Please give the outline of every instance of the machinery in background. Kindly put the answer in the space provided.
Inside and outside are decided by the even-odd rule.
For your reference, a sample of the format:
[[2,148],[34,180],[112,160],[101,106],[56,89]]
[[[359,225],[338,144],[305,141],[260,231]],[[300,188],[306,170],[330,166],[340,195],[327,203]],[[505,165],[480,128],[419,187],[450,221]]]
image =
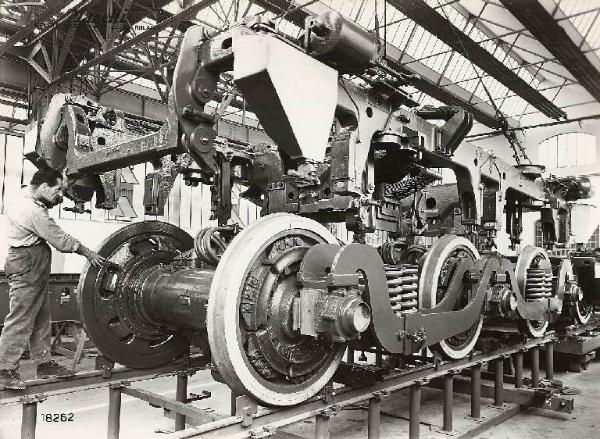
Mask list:
[[[220,226],[202,232],[195,240],[174,225],[153,221],[130,224],[109,237],[98,251],[111,262],[100,270],[87,265],[81,276],[79,287],[82,318],[91,339],[109,359],[137,368],[161,365],[187,353],[191,342],[199,347],[215,366],[215,374],[238,394],[248,394],[265,405],[287,406],[303,402],[324,387],[332,378],[348,345],[392,355],[410,355],[426,347],[446,358],[460,359],[472,352],[486,318],[514,322],[527,336],[538,337],[565,313],[585,322],[587,311],[574,312],[583,297],[569,260],[552,260],[542,248],[521,245],[522,215],[526,211],[539,212],[548,242],[560,242],[559,220],[568,214],[569,202],[590,195],[589,181],[581,177],[544,182],[536,165],[514,167],[492,154],[463,141],[472,124],[472,116],[459,107],[411,109],[417,105],[400,87],[417,79],[384,64],[376,37],[335,13],[307,19],[302,39],[294,41],[276,32],[269,22],[257,16],[218,34],[209,35],[200,27],[189,27],[183,39],[172,85],[172,105],[179,120],[178,142],[146,144],[141,155],[126,142],[104,147],[67,131],[66,164],[50,165],[65,170],[75,183],[132,163],[183,152],[174,163],[194,163],[196,178],[211,185],[213,214]],[[217,138],[216,124],[232,97],[225,95],[216,110],[208,104],[219,98],[218,85],[224,83],[239,92],[275,144],[236,145]],[[229,223],[232,185],[236,182],[248,188],[242,196],[260,205],[264,217],[242,230]],[[321,223],[343,221],[354,234],[355,243],[342,245]],[[514,248],[521,247],[518,257],[506,257],[494,250],[497,232],[506,231]],[[382,229],[396,239],[378,250],[364,243],[365,234]],[[431,186],[440,179],[439,168],[452,169],[458,181],[453,188]],[[442,236],[429,248],[411,245],[413,237],[425,234]],[[82,166],[76,163],[105,154],[112,157]],[[55,143],[41,150],[44,158],[63,144]],[[428,196],[416,201],[427,187]],[[68,114],[81,106],[71,104]]]
[[[51,274],[49,282],[48,293],[50,295],[51,317],[53,323],[72,321],[78,322],[80,319],[80,315],[77,304],[76,289],[79,279],[79,274]],[[0,270],[0,328],[9,311],[8,280],[4,272]]]

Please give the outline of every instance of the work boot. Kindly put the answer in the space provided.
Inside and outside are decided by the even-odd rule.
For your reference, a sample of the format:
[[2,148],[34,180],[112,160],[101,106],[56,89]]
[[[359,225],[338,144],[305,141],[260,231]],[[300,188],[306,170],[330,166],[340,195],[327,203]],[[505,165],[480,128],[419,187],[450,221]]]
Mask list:
[[20,375],[16,369],[8,370],[0,369],[0,390],[4,389],[21,390],[26,389],[26,383],[20,380]]
[[74,372],[66,368],[52,360],[47,362],[39,364],[37,367],[37,378],[60,377],[58,378],[68,377],[74,375]]

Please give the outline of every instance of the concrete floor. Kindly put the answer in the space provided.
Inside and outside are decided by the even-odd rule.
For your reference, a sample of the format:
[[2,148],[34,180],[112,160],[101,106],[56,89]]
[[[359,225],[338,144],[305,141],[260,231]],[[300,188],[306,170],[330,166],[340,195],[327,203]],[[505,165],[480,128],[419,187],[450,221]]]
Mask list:
[[[557,373],[556,378],[562,380],[567,386],[579,388],[582,392],[575,396],[575,414],[569,415],[532,409],[519,414],[506,422],[476,437],[488,439],[527,438],[561,439],[569,436],[579,439],[600,437],[596,427],[600,420],[600,409],[598,405],[600,382],[600,362],[593,362],[584,373]],[[96,438],[106,437],[108,389],[100,389],[52,397],[38,406],[37,438],[47,439]],[[160,438],[173,429],[173,420],[164,417],[162,411],[140,401],[124,395],[122,403],[121,438]],[[386,438],[408,437],[408,392],[401,391],[383,402],[381,421],[381,437]],[[190,378],[188,391],[198,393],[204,389],[213,393],[210,399],[193,403],[198,407],[209,408],[218,413],[227,414],[229,410],[229,389],[224,385],[213,381],[208,371],[203,371]],[[364,405],[343,411],[332,419],[331,438],[366,438],[367,411]],[[422,395],[421,438],[442,438],[450,436],[436,431],[441,427],[442,409],[441,391],[425,388]],[[21,405],[0,405],[0,439],[16,439],[20,437]],[[469,398],[461,395],[455,395],[454,427],[458,434],[473,428],[476,424],[467,417],[469,409]],[[137,382],[133,385],[173,398],[175,386],[175,377],[166,377],[144,382]],[[314,420],[307,420],[285,428],[285,431],[311,438],[314,431]],[[61,423],[45,422],[41,416],[46,413],[73,413],[73,421]],[[491,401],[483,399],[482,404],[482,416],[488,418],[498,413],[498,409],[491,407]]]

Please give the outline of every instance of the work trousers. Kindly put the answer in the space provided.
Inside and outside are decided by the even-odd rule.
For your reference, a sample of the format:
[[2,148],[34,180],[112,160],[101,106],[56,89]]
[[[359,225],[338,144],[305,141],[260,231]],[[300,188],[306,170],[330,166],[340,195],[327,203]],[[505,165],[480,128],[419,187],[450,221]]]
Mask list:
[[0,339],[0,369],[17,369],[21,356],[29,343],[30,358],[39,364],[50,360],[51,336],[50,302],[48,291],[48,286],[51,263],[51,251],[48,245],[44,243],[28,247],[9,248],[5,266],[6,275],[8,279],[9,287],[10,310],[5,319]]

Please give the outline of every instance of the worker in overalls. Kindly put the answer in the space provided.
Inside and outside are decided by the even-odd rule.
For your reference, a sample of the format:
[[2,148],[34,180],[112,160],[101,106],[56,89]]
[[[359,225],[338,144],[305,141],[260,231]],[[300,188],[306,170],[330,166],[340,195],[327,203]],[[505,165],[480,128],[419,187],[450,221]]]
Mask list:
[[31,359],[37,363],[37,376],[43,378],[51,376],[65,376],[72,375],[71,371],[50,360],[51,337],[50,301],[48,291],[48,286],[51,264],[51,250],[48,244],[63,253],[75,252],[87,258],[94,267],[101,267],[105,262],[104,258],[82,245],[79,241],[68,234],[49,216],[48,209],[62,202],[63,178],[58,171],[51,169],[41,169],[34,174],[29,185],[20,193],[17,201],[8,207],[6,214],[7,225],[6,236],[9,247],[5,265],[5,270],[9,285],[10,310],[5,319],[0,339],[0,389],[24,389],[25,385],[18,372],[19,361],[28,344]]

